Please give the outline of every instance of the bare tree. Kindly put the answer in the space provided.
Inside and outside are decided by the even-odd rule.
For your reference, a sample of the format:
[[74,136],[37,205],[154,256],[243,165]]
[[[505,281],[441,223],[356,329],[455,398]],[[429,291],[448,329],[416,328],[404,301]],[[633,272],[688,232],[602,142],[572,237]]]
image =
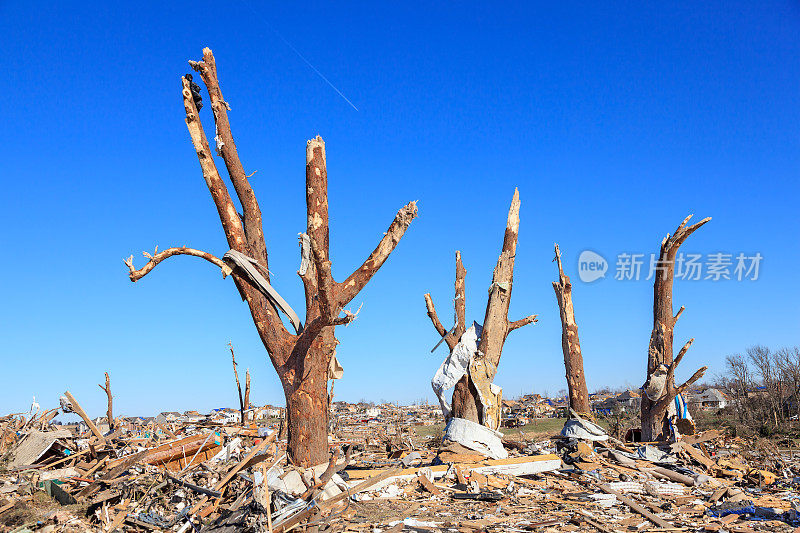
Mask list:
[[238,374],[237,365],[235,358],[235,354],[231,343],[229,341],[228,345],[232,356],[232,363],[235,380],[237,387],[239,401],[240,407],[240,422],[243,426],[245,423],[245,410],[246,408],[244,400],[241,386]]
[[[536,322],[537,314],[515,321],[509,321],[508,316],[513,280],[513,273],[518,235],[520,202],[518,190],[515,190],[508,216],[502,250],[494,270],[477,354],[470,366],[470,370],[455,386],[452,401],[452,416],[483,424],[495,429],[499,423],[500,409],[485,413],[479,394],[489,397],[489,388],[496,373],[505,340],[510,332],[528,324]],[[458,343],[460,338],[466,330],[465,319],[465,279],[466,273],[461,260],[461,253],[456,251],[455,311],[456,323],[450,331],[446,330],[438,317],[430,293],[424,295],[428,315],[437,331],[444,339],[451,351]]]
[[783,419],[782,410],[780,406],[783,395],[783,387],[779,374],[777,354],[773,353],[769,348],[761,345],[750,346],[746,351],[747,356],[753,366],[764,388],[764,393],[758,396],[763,402],[763,412],[766,416],[766,421],[772,421],[777,427],[779,418]]
[[782,380],[786,385],[788,398],[790,398],[795,410],[794,416],[800,419],[800,348],[796,347],[791,348],[785,347],[778,350],[775,357],[782,376]]
[[564,359],[569,396],[570,407],[580,414],[590,415],[590,407],[588,391],[585,378],[582,354],[578,334],[578,328],[575,319],[572,297],[572,287],[570,279],[563,271],[559,246],[555,243],[555,259],[557,263],[559,274],[559,282],[553,282],[553,286],[559,307],[562,329],[562,350]]
[[670,435],[667,412],[670,403],[694,382],[701,378],[707,369],[705,365],[680,386],[675,387],[674,376],[675,370],[694,340],[690,338],[673,360],[673,328],[685,308],[681,307],[673,317],[672,295],[675,261],[679,247],[692,233],[711,220],[710,216],[691,226],[686,225],[692,215],[688,215],[672,235],[668,235],[662,240],[654,284],[654,299],[653,306],[654,324],[650,340],[648,354],[647,379],[641,405],[642,439],[646,441],[665,440]]
[[98,386],[107,394],[107,419],[109,427],[109,430],[113,431],[116,425],[113,416],[113,397],[111,392],[110,383],[110,378],[108,373],[106,371],[105,376],[105,386],[99,383]]
[[730,355],[726,357],[726,369],[730,385],[730,392],[732,392],[734,397],[734,404],[739,421],[745,423],[749,418],[749,410],[744,408],[748,400],[748,392],[751,386],[752,381],[748,365],[746,361],[742,355]]
[[240,214],[217,167],[201,123],[189,78],[182,78],[182,93],[188,130],[201,167],[204,179],[214,201],[229,248],[242,255],[253,264],[264,283],[253,282],[241,265],[230,264],[207,252],[185,247],[173,248],[147,255],[148,261],[141,269],[134,268],[132,255],[127,261],[132,282],[139,280],[166,258],[177,255],[189,255],[203,258],[231,274],[238,291],[248,306],[256,328],[282,383],[287,404],[288,420],[288,454],[295,465],[308,466],[327,462],[328,394],[327,390],[328,370],[338,342],[334,335],[334,326],[350,323],[356,315],[343,309],[362,289],[387,259],[417,214],[416,204],[412,201],[399,211],[375,249],[359,267],[341,283],[333,279],[329,249],[328,188],[325,145],[320,137],[308,141],[306,149],[306,181],[307,231],[302,237],[301,248],[305,259],[298,273],[304,286],[306,307],[305,324],[293,317],[294,334],[286,329],[279,312],[289,313],[283,301],[270,296],[268,258],[260,208],[237,151],[228,118],[229,104],[224,100],[219,84],[214,56],[209,48],[204,48],[202,61],[189,63],[201,76],[208,91],[215,124],[217,152],[224,161],[231,182],[241,205]]
[[251,406],[250,405],[251,378],[249,368],[246,369],[246,374],[244,398],[244,409],[249,410]]

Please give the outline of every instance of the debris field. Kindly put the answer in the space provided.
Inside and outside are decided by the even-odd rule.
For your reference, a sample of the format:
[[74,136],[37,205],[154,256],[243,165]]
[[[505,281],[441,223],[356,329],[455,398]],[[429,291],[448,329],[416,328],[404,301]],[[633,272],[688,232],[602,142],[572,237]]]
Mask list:
[[676,443],[623,443],[603,433],[564,429],[559,435],[519,434],[502,437],[505,459],[492,459],[459,443],[419,435],[409,421],[386,424],[340,419],[330,437],[330,462],[306,469],[291,465],[287,457],[283,421],[226,425],[211,422],[157,424],[135,427],[122,423],[104,436],[93,423],[83,434],[51,424],[53,409],[27,420],[22,414],[1,417],[0,524],[3,531],[271,531],[276,533],[294,530],[384,532],[414,531],[487,532],[538,531],[594,531],[609,532],[658,531],[799,531],[797,485],[800,481],[800,463],[795,454],[746,439],[727,437],[715,430],[684,436]]

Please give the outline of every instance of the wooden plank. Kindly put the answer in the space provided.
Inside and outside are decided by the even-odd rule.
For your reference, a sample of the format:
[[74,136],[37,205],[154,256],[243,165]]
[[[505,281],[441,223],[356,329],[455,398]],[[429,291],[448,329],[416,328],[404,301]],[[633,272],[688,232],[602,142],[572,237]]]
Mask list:
[[350,496],[366,490],[379,482],[399,474],[401,468],[392,468],[384,471],[363,481],[354,487],[349,491],[341,493],[317,505],[311,505],[293,516],[278,524],[273,524],[273,533],[282,533],[287,531],[308,518],[318,509],[321,511],[329,508]]
[[693,459],[704,466],[708,470],[713,472],[714,469],[718,468],[716,463],[712,459],[708,458],[705,454],[698,449],[691,445],[681,441],[681,448]]
[[[560,467],[561,463],[560,457],[554,454],[546,454],[544,455],[515,457],[506,459],[496,460],[487,460],[481,463],[465,464],[463,466],[472,470],[485,474],[500,472],[504,474],[503,470],[512,471],[520,465],[534,465],[531,469],[536,470],[535,466],[539,463],[551,461],[557,462],[556,468]],[[365,479],[379,474],[386,469],[365,469],[363,470],[346,470],[350,479]],[[395,475],[402,476],[415,476],[418,468],[405,468]],[[448,469],[449,465],[440,465],[429,467],[434,473],[443,475]],[[551,466],[542,464],[541,466]],[[538,473],[532,471],[529,473]]]
[[421,475],[416,478],[418,483],[426,490],[432,494],[436,495],[440,495],[441,491],[426,477]]
[[73,411],[80,416],[92,432],[98,439],[101,443],[105,443],[105,438],[98,428],[88,416],[74,397],[69,391],[65,391],[65,395],[72,405]]
[[[254,457],[269,444],[274,441],[277,435],[277,431],[273,431],[272,434],[251,449],[245,458],[232,468],[228,472],[213,488],[214,491],[223,492],[223,489],[234,476],[248,464],[250,460]],[[191,508],[188,514],[192,516],[205,506],[209,499],[206,495]]]
[[673,528],[672,524],[662,519],[631,499],[612,489],[605,483],[594,483],[592,484],[604,492],[616,496],[618,500],[627,505],[632,509],[660,527],[665,528]]
[[682,438],[682,442],[690,445],[704,442],[718,438],[722,436],[721,432],[717,430],[710,430],[699,434],[692,435],[688,435]]
[[94,482],[83,489],[76,495],[77,500],[95,493],[99,489],[102,482],[115,479],[125,471],[145,458],[149,452],[149,450],[144,450],[144,451],[127,456],[123,458],[123,462],[119,464],[106,473],[100,480]]

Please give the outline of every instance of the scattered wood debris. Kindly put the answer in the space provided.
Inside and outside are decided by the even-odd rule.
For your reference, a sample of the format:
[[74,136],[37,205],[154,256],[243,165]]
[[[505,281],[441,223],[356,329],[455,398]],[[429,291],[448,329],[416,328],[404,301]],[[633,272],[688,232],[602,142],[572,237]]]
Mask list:
[[[304,469],[288,463],[285,440],[278,438],[280,421],[266,419],[227,425],[215,420],[157,422],[137,426],[120,417],[112,430],[102,423],[66,429],[52,422],[51,411],[30,418],[19,414],[0,417],[3,451],[0,466],[0,527],[4,531],[213,531],[347,531],[371,533],[409,531],[490,532],[555,531],[646,532],[653,531],[793,531],[798,525],[800,462],[794,454],[754,446],[750,441],[713,431],[687,436],[677,443],[617,443],[612,439],[593,442],[558,436],[539,441],[521,433],[514,436],[508,459],[489,459],[460,445],[420,437],[407,422],[388,423],[350,418],[336,419],[327,463]],[[73,410],[78,401],[69,398]]]

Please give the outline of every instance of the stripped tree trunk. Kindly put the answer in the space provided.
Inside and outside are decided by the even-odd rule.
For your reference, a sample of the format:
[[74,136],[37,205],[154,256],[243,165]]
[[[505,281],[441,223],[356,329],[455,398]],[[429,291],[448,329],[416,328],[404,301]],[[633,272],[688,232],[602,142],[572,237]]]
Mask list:
[[574,310],[571,293],[572,287],[569,277],[564,274],[559,247],[555,244],[555,259],[557,263],[559,272],[559,282],[553,282],[553,286],[559,307],[562,329],[562,350],[564,359],[569,396],[570,407],[579,414],[588,415],[590,411],[590,405],[584,371],[582,354],[578,334],[578,329],[574,314]]
[[[327,462],[327,390],[328,368],[338,342],[334,336],[334,326],[351,322],[356,315],[344,309],[362,289],[387,259],[417,214],[416,204],[411,202],[399,211],[378,245],[361,266],[342,282],[336,282],[332,277],[328,237],[328,203],[325,146],[321,137],[308,141],[306,149],[306,181],[307,229],[300,242],[304,260],[298,273],[304,285],[306,309],[305,323],[294,333],[287,331],[275,305],[238,270],[209,253],[184,247],[146,254],[149,262],[138,270],[134,268],[132,256],[126,260],[132,282],[140,279],[166,258],[175,255],[190,255],[203,258],[221,268],[224,276],[230,273],[239,292],[248,305],[254,324],[282,383],[287,402],[288,452],[293,463],[305,467]],[[189,63],[200,74],[208,90],[215,123],[217,152],[222,158],[242,209],[241,216],[218,170],[201,124],[188,79],[184,78],[182,92],[187,125],[206,183],[216,207],[229,247],[255,260],[264,278],[269,281],[268,260],[260,208],[239,157],[232,135],[227,113],[231,109],[222,97],[212,50],[205,48],[202,61]]]
[[246,371],[245,389],[244,396],[244,409],[249,411],[250,407],[250,398],[251,382],[251,378],[249,368],[247,368]]
[[685,226],[692,215],[688,215],[672,235],[667,235],[662,241],[655,276],[653,309],[654,323],[648,350],[647,378],[642,396],[641,409],[642,441],[667,440],[670,435],[668,415],[668,407],[675,397],[704,375],[707,367],[702,367],[683,384],[676,388],[673,373],[694,339],[689,339],[673,360],[673,328],[685,308],[681,307],[673,317],[672,293],[675,261],[679,247],[691,234],[712,219],[708,217],[693,225]]
[[243,426],[245,423],[245,405],[241,387],[237,368],[237,364],[235,360],[235,356],[233,348],[231,343],[228,344],[232,356],[232,360],[233,370],[237,387],[238,396],[240,405],[240,422]]
[[99,384],[98,386],[106,393],[107,397],[107,419],[109,426],[109,430],[112,431],[114,430],[116,425],[113,416],[113,397],[111,392],[110,383],[110,378],[108,373],[106,371],[105,376],[105,386]]
[[[495,377],[506,337],[513,330],[536,321],[537,314],[509,323],[508,316],[513,279],[513,272],[519,225],[519,213],[520,203],[518,191],[515,190],[508,216],[502,250],[494,271],[487,304],[482,333],[478,346],[478,352],[471,365],[468,373],[455,385],[452,401],[452,416],[469,420],[496,429],[499,423],[500,407],[499,402],[488,409],[481,403],[479,394],[490,396],[489,386]],[[424,294],[428,314],[434,326],[452,351],[465,331],[465,270],[462,264],[460,252],[456,251],[455,309],[456,323],[452,333],[445,329],[438,317],[430,294]]]

